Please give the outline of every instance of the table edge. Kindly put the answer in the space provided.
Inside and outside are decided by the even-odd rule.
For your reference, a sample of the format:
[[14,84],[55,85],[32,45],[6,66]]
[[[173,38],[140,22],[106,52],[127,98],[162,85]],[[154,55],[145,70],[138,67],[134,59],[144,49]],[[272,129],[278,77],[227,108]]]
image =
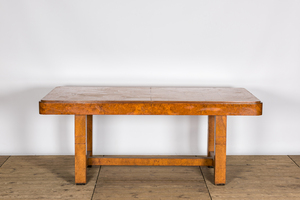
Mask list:
[[123,101],[118,100],[114,101],[113,100],[103,101],[69,101],[51,100],[40,100],[39,103],[62,103],[60,104],[69,103],[80,104],[93,103],[97,103],[99,104],[104,103],[108,103],[115,104],[113,103],[125,104],[129,103],[134,104],[134,103],[138,104],[143,103],[147,104],[148,103],[167,103],[171,104],[175,103],[185,103],[212,104],[257,104],[261,103],[262,104],[263,102],[259,100],[257,101],[156,101],[152,100],[148,101],[131,101],[133,100]]
[[261,101],[253,102],[194,102],[180,101],[176,102],[164,101],[112,101],[103,102],[105,101],[97,102],[75,102],[39,101],[39,110],[40,114],[56,114],[71,115],[69,114],[78,115],[262,115],[262,107],[263,103]]

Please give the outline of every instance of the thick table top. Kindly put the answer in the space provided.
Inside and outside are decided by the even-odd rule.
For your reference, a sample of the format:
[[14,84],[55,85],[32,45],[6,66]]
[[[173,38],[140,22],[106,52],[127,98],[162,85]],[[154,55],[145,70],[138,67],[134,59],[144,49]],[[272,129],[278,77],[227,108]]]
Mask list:
[[[261,115],[262,102],[244,88],[220,88],[216,87],[212,88],[198,87],[77,87],[56,87],[40,101],[40,113],[43,114],[165,114],[169,115],[186,114],[191,114],[192,109],[194,114],[221,114],[232,115],[236,114],[241,115]],[[226,108],[226,112],[219,112],[223,109]],[[181,112],[177,108],[182,107]],[[236,113],[235,109],[241,110]]]

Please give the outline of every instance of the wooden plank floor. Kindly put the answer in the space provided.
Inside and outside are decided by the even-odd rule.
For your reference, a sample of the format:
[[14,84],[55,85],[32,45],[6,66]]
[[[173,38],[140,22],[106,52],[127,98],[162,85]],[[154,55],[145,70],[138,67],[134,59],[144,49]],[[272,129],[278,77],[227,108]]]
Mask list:
[[213,185],[213,170],[206,167],[157,167],[115,166],[94,166],[87,171],[88,181],[87,185],[74,185],[74,156],[0,156],[0,199],[87,199],[91,200],[102,199],[108,200],[117,199],[199,199],[223,199],[300,199],[300,156],[227,156],[227,184],[224,186],[217,186]]
[[10,157],[8,156],[0,156],[0,168],[4,162]]
[[206,181],[209,192],[212,198],[217,200],[220,199],[224,200],[227,199],[280,199],[300,199],[300,168],[287,156],[228,156],[227,171],[227,183],[224,187],[219,187],[212,184],[213,180],[213,169],[209,169],[205,167],[201,167]]
[[144,166],[140,167],[130,166],[105,166],[101,168],[94,196],[94,199],[135,199],[133,198],[145,199],[205,199],[209,200],[210,198],[202,175],[199,167],[154,167]]
[[99,167],[89,168],[87,173],[88,175],[88,184],[84,186],[79,186],[74,185],[74,156],[12,156],[0,167],[0,199],[88,199],[90,200],[94,190],[97,177],[99,171]]
[[300,155],[293,155],[289,156],[295,163],[297,165],[300,167]]

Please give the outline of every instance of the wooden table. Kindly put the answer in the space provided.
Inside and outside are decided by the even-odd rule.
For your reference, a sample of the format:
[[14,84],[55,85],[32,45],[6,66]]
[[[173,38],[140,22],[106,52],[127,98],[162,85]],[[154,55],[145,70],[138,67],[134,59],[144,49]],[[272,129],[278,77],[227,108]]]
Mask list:
[[[75,184],[86,184],[86,170],[87,166],[96,165],[133,165],[156,166],[207,166],[214,167],[214,180],[216,185],[224,185],[226,181],[226,137],[227,115],[262,115],[262,102],[245,89],[241,88],[215,88],[189,87],[56,87],[39,102],[39,108],[40,114],[75,115]],[[207,157],[191,157],[186,156],[167,158],[155,157],[148,158],[142,157],[130,157],[126,158],[122,157],[93,157],[92,127],[93,115],[208,115],[208,144]]]

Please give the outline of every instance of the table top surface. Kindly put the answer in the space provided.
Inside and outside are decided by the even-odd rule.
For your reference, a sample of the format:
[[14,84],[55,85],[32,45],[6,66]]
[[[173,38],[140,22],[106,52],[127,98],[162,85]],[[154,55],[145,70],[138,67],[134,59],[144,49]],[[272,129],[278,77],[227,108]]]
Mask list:
[[84,86],[80,87],[76,86],[63,86],[55,88],[40,101],[43,102],[58,102],[66,103],[70,102],[74,103],[97,102],[201,102],[216,103],[220,102],[225,103],[261,103],[260,100],[244,88],[215,87],[108,87]]

